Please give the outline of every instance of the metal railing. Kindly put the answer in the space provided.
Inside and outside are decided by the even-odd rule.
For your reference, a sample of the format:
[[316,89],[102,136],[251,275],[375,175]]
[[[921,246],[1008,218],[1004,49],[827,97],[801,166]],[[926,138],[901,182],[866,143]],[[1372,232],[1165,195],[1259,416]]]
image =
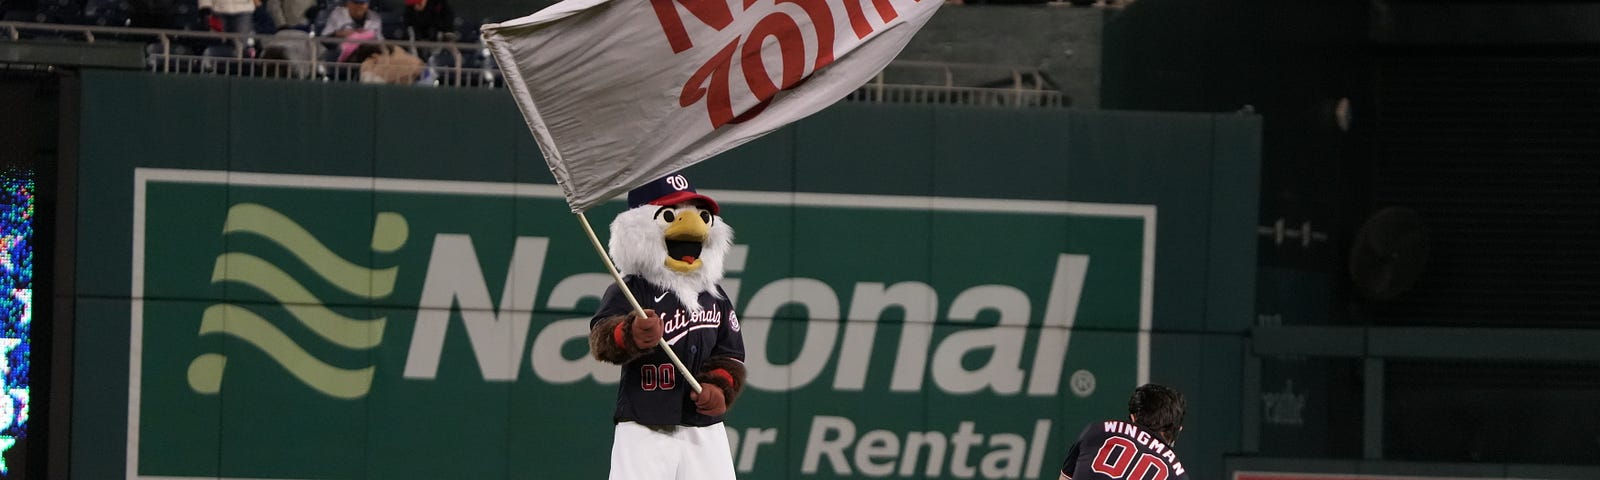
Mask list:
[[[361,64],[336,60],[341,49],[369,47],[398,47],[420,58],[424,64],[416,83],[424,85],[495,88],[503,85],[503,78],[484,44],[476,43],[432,42],[405,40],[349,40],[311,36],[305,32],[288,30],[272,35],[14,22],[0,22],[0,40],[51,39],[88,42],[139,42],[145,44],[145,70],[165,74],[188,75],[241,76],[326,81],[362,81]],[[1040,69],[1022,66],[915,61],[894,61],[863,86],[845,98],[850,101],[884,103],[943,104],[1010,107],[1063,108],[1071,105],[1071,99],[1050,85]]]
[[368,46],[372,48],[398,47],[424,61],[417,80],[418,84],[463,87],[495,87],[500,81],[499,72],[483,44],[402,40],[351,40],[315,36],[296,30],[287,30],[271,35],[117,27],[0,22],[0,32],[8,40],[47,39],[93,43],[115,41],[145,43],[145,70],[166,74],[243,76],[331,81],[361,81],[361,64],[338,61],[339,52]]
[[884,103],[942,104],[988,106],[1063,108],[1071,106],[1071,98],[1052,87],[1038,68],[1007,65],[896,60],[877,74],[871,81],[847,97],[848,100]]

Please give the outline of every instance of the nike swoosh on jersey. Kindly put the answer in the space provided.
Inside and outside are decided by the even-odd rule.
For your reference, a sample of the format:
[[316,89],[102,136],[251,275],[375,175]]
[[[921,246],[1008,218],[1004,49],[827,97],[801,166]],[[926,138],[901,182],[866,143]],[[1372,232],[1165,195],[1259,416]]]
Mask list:
[[660,302],[666,296],[672,292],[662,292],[661,295],[654,297],[654,301],[656,302]]

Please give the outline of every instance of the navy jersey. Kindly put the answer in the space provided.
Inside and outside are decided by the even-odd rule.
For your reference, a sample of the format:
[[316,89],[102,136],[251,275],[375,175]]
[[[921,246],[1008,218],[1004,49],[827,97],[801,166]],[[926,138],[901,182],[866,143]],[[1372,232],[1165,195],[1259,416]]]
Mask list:
[[[691,372],[702,373],[703,365],[711,357],[727,357],[743,362],[745,354],[740,328],[732,303],[718,286],[719,297],[709,292],[701,292],[697,301],[701,311],[692,312],[672,292],[632,274],[623,279],[642,307],[656,312],[663,320],[663,342],[670,345],[678,357]],[[668,356],[658,347],[622,366],[614,421],[632,421],[646,425],[673,425],[708,426],[721,422],[723,417],[700,415],[689,396],[694,390],[683,380]],[[597,314],[591,321],[591,328],[603,318],[632,313],[632,307],[614,283],[606,291]]]
[[1082,433],[1070,449],[1061,470],[1062,478],[1073,480],[1189,480],[1187,474],[1175,451],[1156,435],[1126,421],[1108,420],[1103,422],[1090,424]]

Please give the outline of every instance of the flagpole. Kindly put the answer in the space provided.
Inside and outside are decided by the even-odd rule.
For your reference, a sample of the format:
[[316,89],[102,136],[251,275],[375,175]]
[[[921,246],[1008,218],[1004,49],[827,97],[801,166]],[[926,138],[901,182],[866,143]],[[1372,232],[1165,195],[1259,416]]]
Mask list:
[[[585,215],[581,212],[577,212],[576,215],[589,239],[626,299],[634,309],[634,313],[640,318],[646,317],[644,310],[628,287],[596,235]],[[663,340],[658,345],[667,355],[673,364],[695,393],[700,393],[703,389],[694,376],[681,361],[669,344]]]

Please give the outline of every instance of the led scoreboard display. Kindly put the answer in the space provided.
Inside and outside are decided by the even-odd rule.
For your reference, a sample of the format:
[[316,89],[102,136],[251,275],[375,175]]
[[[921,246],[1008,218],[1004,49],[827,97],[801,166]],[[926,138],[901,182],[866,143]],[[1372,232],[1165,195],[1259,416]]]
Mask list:
[[29,419],[31,328],[32,319],[35,183],[31,171],[9,168],[0,173],[0,374],[5,379],[0,391],[0,477],[11,478],[20,474],[15,465],[26,454],[21,443],[26,439]]

